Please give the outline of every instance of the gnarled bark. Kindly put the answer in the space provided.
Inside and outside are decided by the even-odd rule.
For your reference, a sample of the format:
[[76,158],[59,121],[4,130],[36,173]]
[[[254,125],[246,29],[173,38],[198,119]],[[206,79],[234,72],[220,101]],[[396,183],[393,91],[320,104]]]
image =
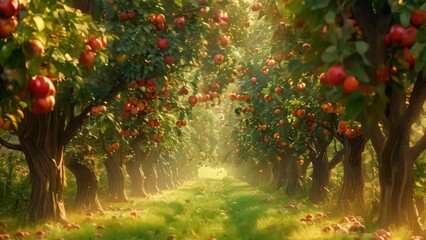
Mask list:
[[77,191],[73,208],[78,211],[84,210],[88,210],[96,212],[103,212],[103,209],[98,199],[97,191],[98,187],[98,180],[95,174],[94,167],[94,162],[90,163],[83,163],[76,157],[71,156],[67,156],[65,159],[65,165],[73,174],[76,180],[77,184]]
[[108,196],[110,201],[117,202],[127,202],[128,200],[125,190],[125,179],[123,170],[122,165],[122,161],[120,153],[112,153],[112,156],[110,156],[105,160],[103,162],[104,166],[105,166],[108,178]]
[[362,159],[361,155],[364,150],[367,140],[368,139],[361,135],[351,139],[344,137],[343,140],[343,152],[344,150],[343,165],[344,172],[343,177],[343,185],[339,201],[342,211],[349,211],[356,214],[361,214],[365,209],[364,192],[364,181],[362,173]]
[[296,194],[298,190],[300,190],[301,186],[300,185],[301,169],[298,158],[296,156],[290,155],[284,160],[286,161],[285,180],[286,186],[285,191],[287,195],[292,196]]

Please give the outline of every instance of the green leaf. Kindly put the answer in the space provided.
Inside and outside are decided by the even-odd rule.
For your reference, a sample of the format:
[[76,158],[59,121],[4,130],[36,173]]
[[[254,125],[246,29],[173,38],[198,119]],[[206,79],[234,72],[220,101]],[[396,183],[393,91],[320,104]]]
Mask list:
[[355,119],[363,112],[367,105],[366,100],[365,100],[362,92],[358,90],[348,95],[345,113],[345,117],[348,119]]
[[38,31],[43,31],[45,27],[44,21],[41,17],[37,16],[35,16],[34,15],[33,20],[35,23]]
[[333,46],[328,47],[321,56],[322,61],[326,62],[327,63],[336,61],[338,58],[338,52],[336,46],[333,45]]
[[368,50],[369,46],[366,42],[362,41],[358,41],[354,44],[356,45],[357,52],[362,55],[366,53]]
[[181,8],[183,7],[183,0],[173,0],[174,3]]
[[324,18],[326,23],[331,24],[335,22],[336,15],[335,12],[331,11],[328,11]]
[[405,11],[400,14],[400,19],[401,23],[404,27],[408,27],[410,24],[410,22],[411,12],[407,11]]

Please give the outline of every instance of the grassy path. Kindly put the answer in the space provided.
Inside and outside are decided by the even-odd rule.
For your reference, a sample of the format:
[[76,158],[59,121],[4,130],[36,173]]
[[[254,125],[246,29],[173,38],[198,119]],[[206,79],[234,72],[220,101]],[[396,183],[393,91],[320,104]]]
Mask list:
[[332,233],[326,234],[321,231],[323,227],[339,220],[327,218],[314,219],[313,224],[299,221],[310,212],[315,216],[316,212],[302,204],[300,209],[284,207],[289,203],[289,199],[285,199],[281,194],[273,194],[265,193],[244,183],[229,179],[219,180],[209,180],[203,179],[186,183],[174,190],[166,191],[149,199],[135,199],[130,203],[108,205],[105,214],[101,215],[88,216],[76,214],[69,216],[69,221],[78,224],[67,229],[59,225],[48,225],[10,230],[12,236],[15,236],[16,231],[26,231],[30,233],[29,239],[34,239],[35,232],[39,230],[49,230],[49,234],[42,239],[74,239],[78,240],[91,239],[111,239],[130,240],[134,239],[187,240],[201,239],[234,240],[314,239],[354,239],[354,235],[349,235],[345,233]]

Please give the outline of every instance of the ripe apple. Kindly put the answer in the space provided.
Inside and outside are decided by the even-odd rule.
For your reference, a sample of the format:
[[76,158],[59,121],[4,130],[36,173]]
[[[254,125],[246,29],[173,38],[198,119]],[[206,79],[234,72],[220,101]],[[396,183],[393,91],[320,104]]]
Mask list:
[[156,91],[157,87],[155,81],[155,79],[153,78],[148,78],[150,79],[146,79],[145,83],[145,87],[151,92],[152,92]]
[[[6,19],[1,19],[0,17],[0,37],[3,38],[7,37],[8,36],[14,32],[18,24],[17,18],[14,15],[13,17]],[[1,3],[2,0],[0,0]]]
[[220,86],[218,83],[213,83],[215,84],[212,84],[211,88],[210,88],[212,92],[217,92],[219,90]]
[[410,47],[414,44],[416,40],[417,28],[411,26],[407,28],[406,28],[403,35],[402,34],[401,45],[405,47]]
[[120,20],[123,22],[127,20],[128,20],[128,16],[126,12],[124,11],[123,10],[120,14]]
[[343,66],[341,65],[335,65],[337,66],[333,66],[327,71],[327,75],[326,76],[330,84],[336,86],[342,84],[345,79],[347,75]]
[[166,50],[168,46],[168,42],[167,39],[163,38],[161,38],[157,40],[157,44],[156,42],[158,48],[164,50],[165,48]]
[[223,63],[224,59],[224,56],[221,54],[216,54],[214,57],[214,59],[215,63],[219,65]]
[[229,45],[229,38],[225,36],[222,36],[220,39],[219,44],[220,42],[220,45],[224,46],[224,47],[228,45]]
[[262,8],[262,4],[258,2],[254,2],[251,6],[252,11],[257,11],[261,9]]
[[18,0],[0,0],[0,18],[6,19],[11,17],[17,15],[20,7],[20,1]]
[[413,55],[411,53],[409,48],[405,47],[403,49],[403,56],[404,58],[407,62],[408,63],[410,68],[414,66],[415,64],[415,59]]
[[37,52],[39,54],[43,54],[44,52],[44,45],[40,40],[36,39],[31,39],[33,40],[29,40],[29,41],[33,48],[35,52]]
[[424,24],[425,18],[425,17],[424,13],[420,10],[414,10],[412,13],[410,20],[410,23],[414,26],[419,27]]
[[165,16],[162,14],[157,14],[155,19],[157,23],[164,23],[166,20]]
[[137,13],[133,10],[130,10],[127,14],[128,18],[130,19],[134,19],[136,14]]
[[310,44],[306,43],[304,43],[302,47],[305,51],[306,50],[310,48]]
[[31,95],[36,98],[45,98],[48,96],[54,95],[55,91],[53,84],[50,79],[44,76],[40,75],[36,75],[29,81],[28,86]]
[[356,137],[356,132],[352,129],[346,129],[344,133],[344,134],[347,138],[352,139]]
[[175,60],[174,59],[171,55],[165,55],[163,58],[166,64],[171,65],[173,64]]
[[31,109],[34,114],[44,114],[54,110],[55,103],[55,98],[52,96],[47,96],[49,97],[41,98],[35,98],[33,102],[32,101]]
[[344,91],[349,94],[357,90],[359,86],[359,82],[358,81],[355,77],[351,76],[347,76],[344,81],[343,84]]
[[176,27],[181,28],[183,28],[185,26],[186,22],[185,18],[183,17],[179,17],[175,19],[175,23]]
[[392,26],[389,32],[390,34],[390,39],[393,41],[391,42],[397,43],[399,44],[402,40],[403,34],[404,36],[405,29],[402,24],[396,24]]
[[190,105],[194,105],[197,104],[198,100],[196,96],[192,95],[188,97],[188,101]]
[[190,92],[189,91],[187,87],[182,87],[181,92],[182,95],[186,95]]
[[165,24],[163,23],[157,23],[155,27],[157,31],[163,31],[165,28]]
[[96,53],[92,51],[88,50],[85,50],[82,54],[80,58],[80,63],[86,66],[86,67],[90,67],[94,64],[95,60]]
[[92,39],[91,37],[87,43],[91,48],[92,51],[97,52],[98,50],[103,48],[103,44],[101,39],[96,37],[92,37]]

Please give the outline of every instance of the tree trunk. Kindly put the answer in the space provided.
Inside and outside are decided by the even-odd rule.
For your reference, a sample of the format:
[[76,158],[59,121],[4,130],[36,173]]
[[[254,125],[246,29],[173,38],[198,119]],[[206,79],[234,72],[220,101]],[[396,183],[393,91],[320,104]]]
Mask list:
[[63,123],[59,118],[57,112],[52,112],[48,114],[37,115],[25,109],[25,117],[21,122],[18,132],[18,137],[28,165],[30,174],[31,190],[31,194],[29,208],[29,218],[30,222],[47,221],[52,220],[57,222],[66,223],[67,219],[64,204],[63,194],[65,178],[65,173],[63,165],[63,159],[64,147],[60,138],[59,130]]
[[133,160],[127,162],[126,165],[126,170],[130,178],[131,184],[131,196],[134,197],[147,197],[147,195],[145,191],[144,182],[144,174],[141,168],[141,163],[138,159],[137,155]]
[[75,177],[77,184],[77,191],[73,208],[78,211],[84,210],[88,210],[96,212],[103,212],[102,207],[98,199],[97,191],[98,187],[98,180],[95,174],[94,169],[94,162],[90,163],[84,163],[80,162],[78,158],[74,157],[65,157],[65,164],[68,169],[72,172]]
[[287,164],[285,173],[286,183],[286,187],[285,191],[287,195],[292,196],[296,194],[298,189],[300,189],[300,183],[301,169],[298,158],[292,155],[288,155],[288,158],[286,158],[286,162]]
[[404,131],[404,127],[395,125],[392,130],[388,132],[388,136],[383,149],[380,160],[379,177],[381,188],[381,205],[379,223],[384,226],[395,225],[409,225],[411,229],[417,232],[422,231],[414,201],[413,179],[413,161],[410,156],[409,151],[409,131]]
[[272,163],[272,186],[277,190],[279,190],[283,185],[283,165],[284,165],[282,160],[273,160]]
[[166,176],[166,183],[169,188],[175,188],[176,186],[174,182],[174,179],[173,172],[172,172],[170,164],[164,165],[164,169]]
[[110,201],[117,202],[127,202],[128,200],[125,190],[125,176],[122,167],[121,157],[119,153],[113,153],[113,155],[109,157],[105,160],[103,162],[106,168],[108,179],[108,190]]
[[358,136],[350,140],[344,136],[343,142],[344,150],[343,167],[344,171],[343,178],[343,186],[341,191],[341,195],[339,201],[342,211],[349,211],[354,214],[360,214],[364,212],[365,208],[364,193],[364,181],[362,173],[362,157],[361,155],[364,150],[367,140],[364,136]]
[[156,170],[158,178],[157,179],[157,185],[160,191],[166,190],[170,188],[169,187],[166,183],[166,174],[163,163],[160,160],[156,165]]
[[323,202],[326,198],[330,175],[330,171],[328,163],[328,159],[326,150],[320,151],[319,155],[315,157],[312,161],[313,170],[312,175],[312,188],[310,197],[310,201],[313,203]]
[[156,170],[156,162],[157,160],[155,156],[154,157],[152,153],[150,153],[147,158],[143,161],[142,162],[142,168],[145,175],[145,189],[146,193],[150,194],[159,192],[159,190],[157,184],[157,178],[158,178]]
[[171,161],[170,164],[170,169],[172,173],[173,179],[172,179],[174,183],[175,187],[179,187],[177,186],[180,185],[180,175],[179,170],[177,164],[177,162],[175,161]]

